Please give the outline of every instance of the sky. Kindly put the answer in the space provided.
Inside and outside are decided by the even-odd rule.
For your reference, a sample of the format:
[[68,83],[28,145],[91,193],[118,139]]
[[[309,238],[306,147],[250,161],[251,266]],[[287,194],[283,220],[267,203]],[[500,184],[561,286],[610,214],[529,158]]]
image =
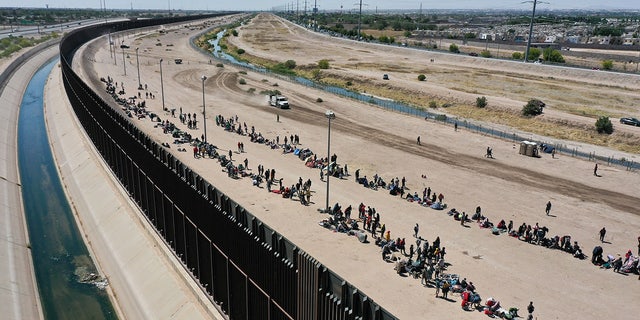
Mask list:
[[[319,10],[338,10],[342,7],[342,11],[357,10],[360,0],[276,0],[269,1],[261,0],[239,0],[235,1],[223,0],[126,0],[0,0],[0,7],[37,7],[44,8],[47,4],[51,8],[101,8],[105,2],[107,8],[128,9],[140,9],[205,10],[255,10],[259,11],[285,8],[285,6],[295,9],[299,6],[299,10],[303,12],[306,1],[308,10],[311,10],[316,2]],[[434,0],[425,1],[381,0],[362,0],[363,10],[410,9],[419,9],[422,3],[422,9],[426,12],[430,9],[486,9],[527,10],[531,9],[531,3],[526,3],[522,0],[452,0],[448,1]],[[636,0],[543,0],[538,3],[538,8],[551,10],[566,9],[631,9],[640,10],[640,1]]]

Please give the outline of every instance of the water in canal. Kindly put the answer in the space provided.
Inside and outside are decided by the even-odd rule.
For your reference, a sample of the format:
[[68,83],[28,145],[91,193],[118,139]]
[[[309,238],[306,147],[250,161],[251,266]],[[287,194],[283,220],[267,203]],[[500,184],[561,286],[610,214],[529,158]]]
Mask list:
[[95,266],[78,229],[58,175],[51,152],[44,120],[43,105],[43,96],[44,88],[48,75],[59,60],[54,60],[43,66],[30,81],[22,100],[19,118],[18,133],[18,153],[23,199],[38,289],[45,319],[117,319],[117,315],[105,290],[99,288],[100,282],[91,275],[97,273]]

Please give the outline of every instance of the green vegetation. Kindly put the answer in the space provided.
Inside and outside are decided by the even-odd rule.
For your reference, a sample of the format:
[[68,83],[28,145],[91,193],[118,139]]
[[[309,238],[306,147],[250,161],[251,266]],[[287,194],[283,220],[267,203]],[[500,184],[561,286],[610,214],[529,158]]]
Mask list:
[[420,74],[419,76],[418,74],[418,80],[420,81],[424,81],[426,80],[426,76],[424,74]]
[[523,58],[523,54],[520,52],[513,52],[512,55],[512,59],[517,60],[522,60]]
[[234,30],[231,30],[231,34],[236,37],[238,36],[238,33],[236,29],[232,29]]
[[477,97],[476,100],[476,107],[481,108],[483,108],[487,106],[487,98],[484,96],[480,97]]
[[240,78],[238,82],[240,85],[244,85],[246,84],[246,80],[244,78]]
[[598,133],[602,134],[603,133],[609,134],[613,133],[613,125],[609,118],[610,117],[603,116],[599,117],[595,124],[596,129]]
[[432,101],[429,102],[429,108],[434,108],[432,109],[438,108],[438,106],[437,102],[432,100]]
[[536,60],[538,60],[540,57],[542,53],[540,49],[536,48],[530,48],[528,58],[529,61]]
[[236,51],[237,54],[241,55],[245,53],[246,51],[244,49],[240,48],[239,47]]
[[328,60],[327,59],[323,59],[318,62],[318,68],[323,69],[329,69],[330,65]]
[[539,115],[543,113],[543,109],[546,105],[545,103],[537,99],[532,99],[523,107],[522,111],[522,115],[527,116],[535,116]]
[[459,47],[455,44],[451,44],[449,47],[449,51],[453,53],[460,53]]
[[601,64],[603,69],[606,70],[610,70],[612,69],[614,64],[612,60],[603,60]]
[[544,49],[543,54],[543,59],[546,61],[554,62],[559,63],[563,63],[565,62],[564,58],[560,52],[560,51],[554,49],[549,47],[549,48]]
[[38,44],[57,37],[60,36],[55,32],[37,39],[32,37],[28,38],[10,36],[1,40],[0,41],[0,58],[5,58],[10,56],[14,53],[22,49],[34,46]]
[[391,44],[395,42],[395,38],[393,37],[389,37],[385,35],[383,35],[378,38],[378,41],[382,43]]
[[480,52],[480,56],[486,58],[491,58],[492,56],[491,52],[487,50],[484,50]]
[[317,97],[316,102],[321,103],[323,102],[323,99],[322,98],[318,98]]
[[285,60],[284,66],[289,69],[294,69],[296,66],[296,62],[293,60],[287,60],[286,62]]

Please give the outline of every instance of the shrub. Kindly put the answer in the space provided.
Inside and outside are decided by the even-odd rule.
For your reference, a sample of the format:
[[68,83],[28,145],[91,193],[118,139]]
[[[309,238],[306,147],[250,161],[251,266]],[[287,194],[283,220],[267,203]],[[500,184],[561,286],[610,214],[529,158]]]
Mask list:
[[476,107],[481,108],[483,108],[487,106],[487,98],[484,96],[480,97],[477,97],[476,100]]
[[353,83],[350,81],[348,81],[344,84],[347,86],[351,86]]
[[222,68],[225,66],[221,63],[217,63],[216,66],[217,67]]
[[525,116],[536,116],[542,114],[545,103],[537,99],[531,99],[523,108],[521,113]]
[[524,57],[522,57],[522,53],[520,52],[513,52],[512,55],[512,59],[516,60],[520,60]]
[[541,53],[540,49],[536,48],[530,48],[528,58],[528,60],[538,60],[541,54]]
[[420,74],[419,76],[418,74],[418,80],[420,81],[424,81],[426,80],[426,76],[424,74]]
[[321,79],[322,75],[321,71],[318,69],[313,69],[311,73],[312,79],[316,80],[316,81]]
[[601,64],[603,69],[607,70],[611,70],[613,67],[613,61],[611,60],[603,60]]
[[254,88],[250,88],[246,91],[251,94],[255,93],[256,89]]
[[447,116],[443,114],[436,115],[434,119],[438,121],[443,121],[443,122],[447,120]]
[[598,133],[602,133],[611,134],[613,131],[613,125],[609,118],[609,117],[604,116],[600,116],[596,122],[595,125],[596,129]]
[[429,108],[434,108],[434,109],[438,107],[438,105],[436,101],[430,101],[429,104]]
[[240,71],[237,73],[245,75],[248,73],[245,71]]
[[239,48],[235,51],[238,52],[236,53],[240,55],[245,53],[245,50],[241,48]]
[[318,98],[317,97],[316,102],[321,103],[323,102],[323,99],[322,98]]
[[559,63],[564,63],[565,61],[560,51],[554,49],[549,47],[550,48],[546,48],[543,52],[543,59],[547,61]]
[[277,82],[272,85],[272,86],[277,87],[279,86]]
[[318,62],[318,68],[323,69],[329,69],[330,65],[328,60],[327,59],[323,59]]
[[411,31],[408,31],[408,30],[404,32],[404,36],[408,38],[410,38],[412,35]]
[[237,37],[238,35],[238,34],[237,30],[234,29],[231,31],[233,36]]
[[454,44],[451,44],[449,47],[449,51],[453,53],[459,53],[460,51],[458,46]]
[[289,69],[294,69],[296,66],[296,62],[293,60],[288,60],[283,64]]
[[486,58],[491,58],[492,56],[491,52],[487,50],[484,50],[480,52],[480,56]]
[[240,78],[239,80],[239,84],[244,85],[246,84],[246,80],[244,78]]

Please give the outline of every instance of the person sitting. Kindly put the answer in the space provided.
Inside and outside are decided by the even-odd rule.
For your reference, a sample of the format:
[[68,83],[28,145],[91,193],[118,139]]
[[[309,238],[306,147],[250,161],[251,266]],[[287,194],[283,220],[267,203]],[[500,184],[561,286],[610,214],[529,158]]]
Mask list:
[[503,230],[508,228],[506,228],[506,224],[505,220],[501,220],[498,224],[497,227],[498,229],[502,229]]

